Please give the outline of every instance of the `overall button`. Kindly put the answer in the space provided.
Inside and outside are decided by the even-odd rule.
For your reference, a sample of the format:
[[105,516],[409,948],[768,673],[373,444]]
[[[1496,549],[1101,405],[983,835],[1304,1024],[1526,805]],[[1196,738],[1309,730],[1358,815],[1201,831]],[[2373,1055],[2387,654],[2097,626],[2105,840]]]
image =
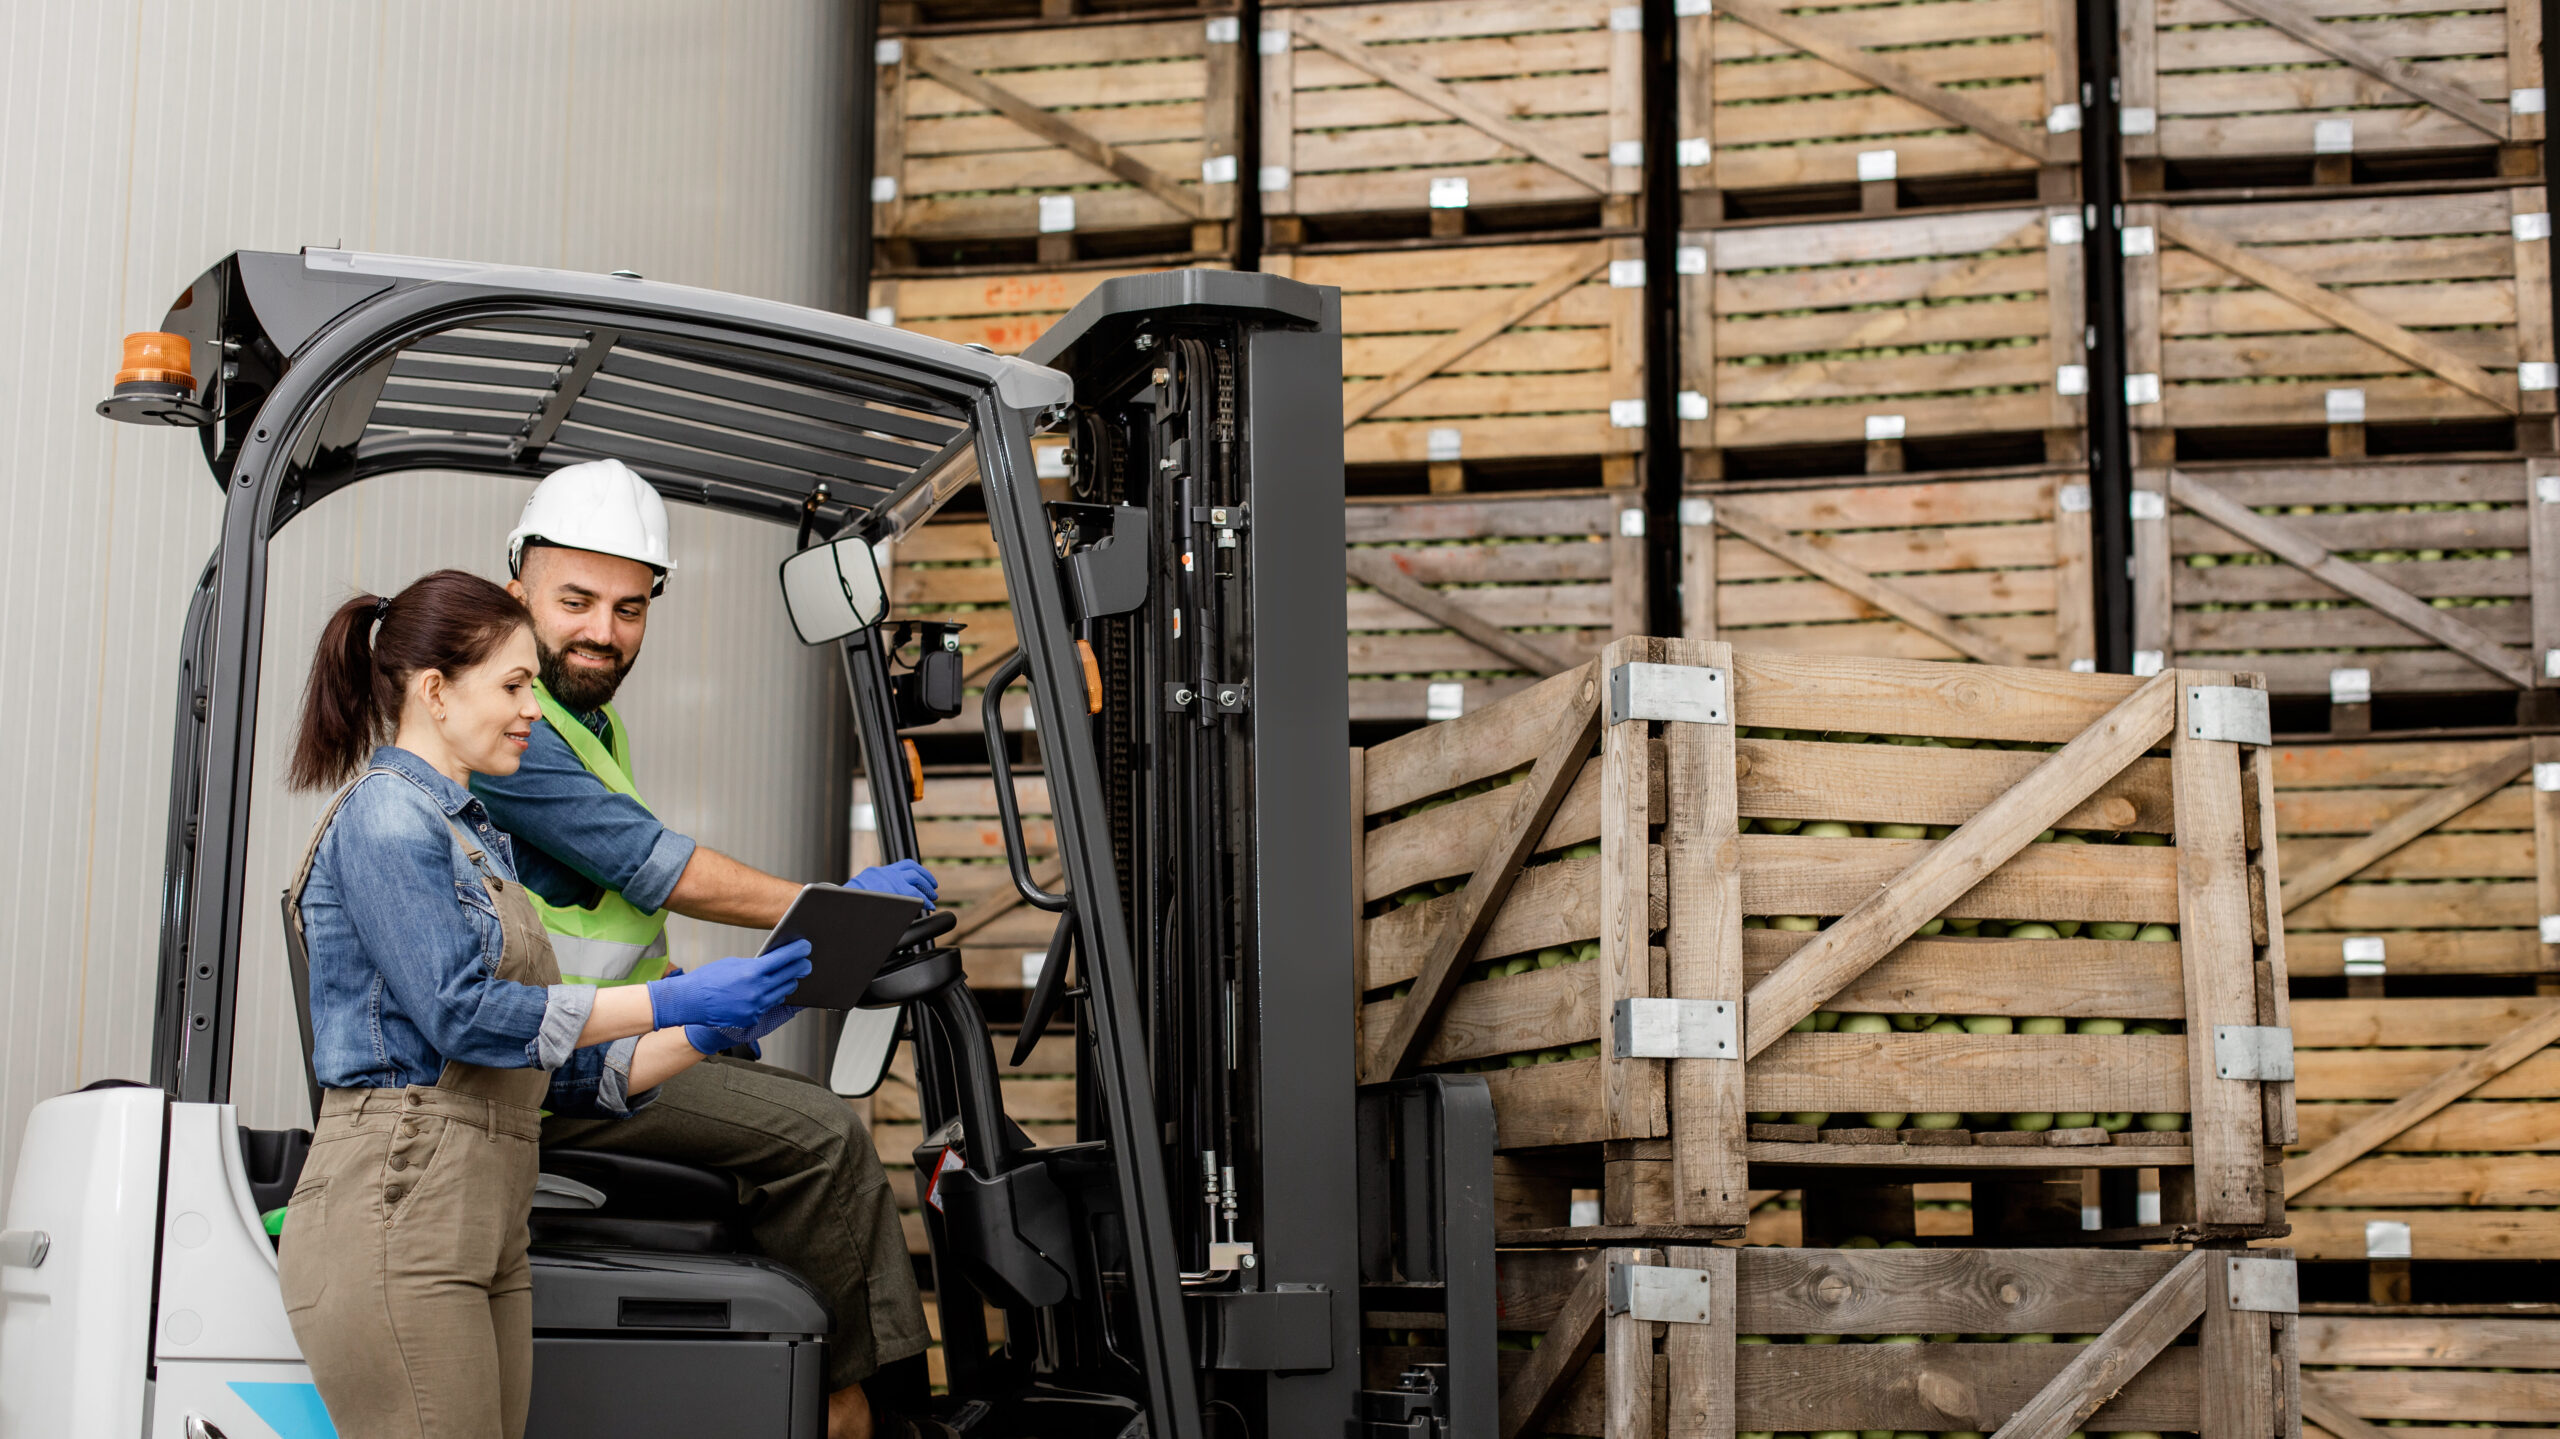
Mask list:
[[400,1155],[393,1155],[389,1161],[389,1167],[395,1172],[404,1171],[409,1167],[407,1159]]
[[415,1118],[401,1120],[399,1131],[402,1137],[416,1137],[420,1131]]

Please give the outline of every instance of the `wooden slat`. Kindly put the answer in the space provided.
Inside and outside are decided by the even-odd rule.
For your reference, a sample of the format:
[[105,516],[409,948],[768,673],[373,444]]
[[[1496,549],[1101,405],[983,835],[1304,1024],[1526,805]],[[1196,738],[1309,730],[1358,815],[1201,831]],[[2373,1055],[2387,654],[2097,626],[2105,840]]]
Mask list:
[[934,46],[911,38],[904,43],[908,63],[1020,125],[1028,131],[1132,183],[1191,220],[1209,218],[1201,197],[1157,170],[1061,116],[1039,106],[940,53]]
[[1607,170],[1551,136],[1484,105],[1396,55],[1391,48],[1370,47],[1311,10],[1288,11],[1293,31],[1345,62],[1540,162],[1592,193],[1606,194],[1610,187]]
[[[1624,1312],[1607,1316],[1604,1351],[1606,1371],[1608,1419],[1605,1432],[1612,1439],[1657,1439],[1657,1366],[1654,1347],[1658,1325]],[[1663,1255],[1659,1249],[1611,1249],[1603,1251],[1607,1264],[1660,1265]]]
[[[1745,991],[1742,910],[1738,856],[1736,726],[1678,723],[1665,726],[1668,813],[1663,833],[1670,916],[1665,942],[1670,994],[1677,999],[1738,1002]],[[1748,1174],[1739,1142],[1746,1131],[1743,1064],[1733,1060],[1676,1060],[1671,1065],[1672,1158],[1675,1212],[1679,1224],[1720,1225],[1748,1223]],[[1731,670],[1731,647],[1703,639],[1664,641],[1665,663]],[[1729,1397],[1715,1421],[1732,1428]],[[1671,1427],[1676,1437],[1685,1431],[1676,1405]]]
[[2424,794],[2367,835],[2322,858],[2298,868],[2281,885],[2281,907],[2289,913],[2465,811],[2529,770],[2533,759],[2533,742],[2521,741],[2493,755],[2446,786]]
[[1727,0],[1721,11],[1762,32],[1846,70],[1983,137],[2041,163],[2064,158],[2040,131],[2031,139],[2019,134],[2019,127],[1969,95],[1932,84],[1892,55],[1864,49],[1858,34],[1838,22],[1790,13],[1768,0]]
[[1526,637],[1514,633],[1485,618],[1450,594],[1421,583],[1405,573],[1396,554],[1383,550],[1354,548],[1344,550],[1345,569],[1353,580],[1366,585],[1416,613],[1458,633],[1516,665],[1544,678],[1561,672],[1568,666]]
[[1502,303],[1434,343],[1419,356],[1394,372],[1343,397],[1343,426],[1348,429],[1559,298],[1609,262],[1609,247],[1605,242],[1588,246],[1537,283],[1513,293]]
[[2304,1374],[2300,1380],[2303,1418],[2338,1439],[2388,1439],[2387,1432],[2357,1416],[2333,1395],[2319,1374]]
[[2195,738],[2187,732],[2187,686],[2233,685],[2239,677],[2211,671],[2175,670],[2179,680],[2171,759],[2177,825],[2180,903],[2179,940],[2184,964],[2196,1219],[2206,1224],[2252,1224],[2265,1222],[2264,1115],[2261,1088],[2256,1082],[2221,1078],[2215,1062],[2213,1033],[2220,1026],[2257,1026],[2259,1019],[2244,806],[2256,804],[2254,785],[2244,795],[2236,742]]
[[1730,497],[1718,501],[1717,523],[1775,556],[1846,591],[1919,630],[1984,663],[2013,667],[2025,666],[2027,660],[2005,644],[1973,626],[1936,611],[1897,586],[1837,560],[1827,552],[1759,518]]
[[2363,1118],[2309,1154],[2286,1163],[2284,1192],[2289,1200],[2425,1118],[2432,1115],[2560,1039],[2560,1004],[2555,1004],[2500,1039],[2480,1049],[2393,1104]]
[[1738,1308],[1736,1251],[1729,1248],[1672,1247],[1665,1250],[1665,1262],[1674,1267],[1706,1271],[1709,1323],[1670,1325],[1665,1341],[1667,1439],[1733,1439],[1736,1430],[1734,1368]]
[[2001,1426],[1993,1439],[2062,1439],[2117,1393],[2205,1311],[2210,1280],[2217,1278],[2223,1255],[2201,1249],[2189,1254],[2165,1277],[2089,1343],[2050,1382]]
[[1605,1264],[1592,1255],[1542,1341],[1504,1389],[1501,1407],[1502,1439],[1518,1439],[1536,1432],[1563,1396],[1565,1387],[1584,1366],[1599,1343],[1605,1320]]
[[[1599,1010],[1611,1015],[1622,1001],[1656,996],[1653,980],[1649,834],[1654,748],[1645,723],[1623,722],[1603,729],[1602,739],[1599,836],[1602,847]],[[1602,1138],[1648,1138],[1665,1132],[1665,1062],[1618,1055],[1613,1031],[1602,1035],[1608,1128]],[[1659,663],[1658,641],[1642,636],[1613,640],[1599,662],[1602,675],[1628,663]],[[1732,918],[1738,934],[1739,913]]]
[[2221,0],[2231,8],[2261,20],[2296,39],[2458,119],[2494,142],[2508,139],[2505,117],[2469,94],[2431,78],[2408,62],[2384,53],[2360,41],[2344,26],[2325,24],[2290,0]]

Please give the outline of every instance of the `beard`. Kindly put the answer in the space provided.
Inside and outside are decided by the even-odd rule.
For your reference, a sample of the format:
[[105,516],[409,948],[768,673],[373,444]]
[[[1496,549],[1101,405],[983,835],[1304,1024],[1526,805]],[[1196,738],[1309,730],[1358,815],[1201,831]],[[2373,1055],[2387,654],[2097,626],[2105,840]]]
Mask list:
[[[579,714],[597,711],[612,700],[633,662],[620,650],[579,642],[558,651],[538,642],[541,681],[552,696],[568,709]],[[569,652],[610,660],[609,670],[567,666],[564,656]]]

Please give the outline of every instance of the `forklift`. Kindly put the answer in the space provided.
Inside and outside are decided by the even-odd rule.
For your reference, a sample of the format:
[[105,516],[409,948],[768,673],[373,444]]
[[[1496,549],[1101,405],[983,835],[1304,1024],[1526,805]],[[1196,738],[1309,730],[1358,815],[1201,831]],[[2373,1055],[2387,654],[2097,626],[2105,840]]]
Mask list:
[[[309,1439],[334,1433],[280,1306],[269,1216],[292,1192],[311,1135],[244,1127],[229,1102],[243,924],[270,922],[272,897],[243,893],[270,543],[283,526],[342,486],[410,470],[539,476],[575,460],[621,459],[671,500],[771,520],[797,536],[779,577],[797,637],[840,654],[882,846],[892,860],[917,854],[901,729],[963,714],[957,626],[889,614],[875,556],[975,484],[997,544],[1020,645],[978,695],[1014,891],[1058,920],[1013,1051],[1071,1032],[1081,1073],[1076,1142],[1037,1147],[1003,1111],[994,1035],[935,914],[911,928],[858,1007],[832,1020],[836,1090],[867,1093],[910,1042],[927,1137],[914,1156],[950,1380],[934,1412],[973,1437],[1475,1439],[1497,1426],[1490,1103],[1481,1077],[1438,1075],[1355,1088],[1337,292],[1261,275],[1196,270],[1109,280],[1020,359],[822,311],[612,275],[309,250],[232,253],[184,290],[155,334],[131,337],[106,418],[194,430],[225,504],[220,541],[195,590],[181,637],[151,1080],[97,1083],[32,1111],[0,1234],[0,1438]],[[546,1155],[533,1220],[535,1439],[814,1439],[823,1432],[824,1304],[799,1276],[751,1250],[728,1177],[647,1157]],[[999,706],[1026,685],[1053,805],[1062,878],[1044,889],[1023,844]],[[1446,1362],[1370,1374],[1360,1320],[1368,1309],[1446,1313]],[[1052,430],[1070,441],[1065,492],[1043,498],[1030,442]]]

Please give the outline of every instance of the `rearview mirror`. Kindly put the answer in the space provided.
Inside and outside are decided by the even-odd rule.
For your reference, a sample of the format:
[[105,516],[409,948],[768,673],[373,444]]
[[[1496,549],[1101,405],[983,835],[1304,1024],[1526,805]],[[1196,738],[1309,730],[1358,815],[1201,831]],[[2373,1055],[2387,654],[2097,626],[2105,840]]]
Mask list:
[[902,1009],[893,1007],[882,1009],[853,1008],[844,1012],[844,1025],[831,1066],[830,1089],[844,1097],[866,1097],[875,1091],[884,1079],[897,1046]]
[[885,590],[872,549],[856,536],[797,551],[781,563],[780,579],[787,611],[802,642],[813,645],[837,641],[877,622],[886,612]]

